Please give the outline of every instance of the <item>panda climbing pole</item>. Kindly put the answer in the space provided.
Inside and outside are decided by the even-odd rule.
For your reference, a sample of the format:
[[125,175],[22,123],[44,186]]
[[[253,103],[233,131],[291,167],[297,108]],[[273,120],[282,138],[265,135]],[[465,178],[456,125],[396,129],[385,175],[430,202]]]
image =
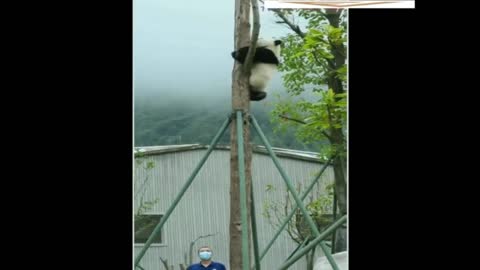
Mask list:
[[321,234],[305,208],[302,201],[297,194],[290,180],[281,167],[275,155],[254,117],[250,113],[249,77],[260,29],[258,4],[257,0],[251,0],[251,4],[253,15],[253,30],[250,42],[250,22],[249,18],[250,8],[250,0],[236,0],[235,5],[235,50],[250,45],[245,62],[240,66],[236,61],[233,68],[232,89],[232,107],[236,123],[231,125],[231,148],[230,169],[231,173],[230,194],[230,223],[229,227],[230,235],[230,269],[250,270],[250,243],[251,235],[250,224],[252,225],[255,261],[255,269],[260,269],[260,259],[256,231],[253,198],[251,166],[252,150],[250,143],[250,120],[256,129],[294,198],[297,205],[300,209],[318,242],[303,248],[294,256],[282,265],[282,269],[286,269],[299,258],[297,254],[304,254],[313,247],[319,244],[334,270],[339,270],[336,264],[323,240],[325,236]]
[[[331,161],[326,163],[318,176],[314,179],[305,193],[300,198],[296,192],[291,181],[282,168],[276,156],[254,117],[250,114],[249,75],[260,27],[258,5],[257,0],[235,0],[235,50],[244,46],[251,46],[243,66],[235,62],[232,75],[232,114],[228,116],[211,142],[206,152],[193,171],[182,188],[156,226],[142,248],[136,255],[134,264],[137,269],[148,270],[141,266],[140,262],[170,216],[193,181],[219,140],[231,123],[231,154],[230,165],[231,175],[230,192],[231,196],[230,203],[230,240],[229,269],[240,270],[250,270],[252,264],[254,269],[260,270],[261,260],[289,221],[293,216],[294,211],[299,208],[304,216],[311,230],[313,237],[307,245],[299,249],[281,265],[279,269],[286,269],[319,244],[334,270],[339,270],[323,240],[328,236],[338,227],[346,222],[347,216],[340,217],[321,234],[302,202]],[[258,134],[296,202],[295,208],[292,212],[284,221],[281,227],[267,246],[260,254],[257,240],[254,199],[254,192],[252,188],[252,175],[251,171],[252,149],[250,143],[250,123]],[[250,25],[249,21],[250,1],[253,13],[253,27],[252,36],[250,42]],[[254,264],[250,259],[250,239],[253,241]]]

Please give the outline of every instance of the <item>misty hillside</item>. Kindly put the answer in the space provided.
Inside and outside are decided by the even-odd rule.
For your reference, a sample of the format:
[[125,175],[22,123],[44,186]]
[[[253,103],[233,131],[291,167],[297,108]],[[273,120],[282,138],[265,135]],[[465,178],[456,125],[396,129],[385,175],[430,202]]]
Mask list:
[[[206,97],[201,95],[195,96],[181,96],[181,93],[167,94],[162,91],[162,95],[149,93],[148,95],[136,96],[134,106],[135,146],[143,146],[198,143],[205,144],[209,144],[228,115],[231,111],[231,103],[230,96],[226,94],[222,97]],[[313,151],[319,150],[312,146],[304,145],[296,140],[292,130],[286,134],[274,134],[273,127],[269,120],[269,113],[271,109],[265,104],[268,102],[252,102],[251,107],[252,111],[263,131],[269,140],[272,146],[292,149]],[[230,133],[228,128],[226,132],[220,140],[219,144],[229,144]],[[252,129],[253,140],[255,144],[262,144],[256,132]]]

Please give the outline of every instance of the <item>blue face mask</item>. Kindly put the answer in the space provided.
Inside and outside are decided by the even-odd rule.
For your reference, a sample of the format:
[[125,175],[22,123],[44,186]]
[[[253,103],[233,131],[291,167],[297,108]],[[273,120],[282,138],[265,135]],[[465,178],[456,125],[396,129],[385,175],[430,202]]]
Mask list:
[[210,251],[201,251],[200,253],[199,251],[199,256],[201,260],[210,260],[212,256],[212,252]]

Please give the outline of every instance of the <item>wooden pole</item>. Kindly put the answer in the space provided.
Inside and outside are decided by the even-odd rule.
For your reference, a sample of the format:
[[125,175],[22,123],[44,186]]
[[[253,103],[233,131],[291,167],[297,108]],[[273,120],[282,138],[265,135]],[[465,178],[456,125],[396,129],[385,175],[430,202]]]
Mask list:
[[[242,242],[241,235],[240,194],[238,163],[237,131],[234,120],[231,125],[230,141],[231,145],[230,172],[231,172],[230,195],[230,224],[229,228],[230,236],[229,261],[230,265],[230,269],[238,270],[243,268],[242,263],[242,255],[241,246]],[[242,72],[242,65],[235,61],[232,76],[232,111],[240,110],[244,113],[243,118],[244,157],[245,169],[246,192],[250,195],[251,181],[251,167],[252,149],[250,143],[250,128],[248,119],[250,110],[249,86],[247,73]],[[235,17],[234,44],[235,50],[245,46],[249,46],[250,40],[250,24],[249,20],[250,16],[250,0],[235,0]],[[250,220],[250,206],[247,212]],[[248,200],[246,205],[250,205],[250,200]],[[249,229],[248,240],[251,234]]]

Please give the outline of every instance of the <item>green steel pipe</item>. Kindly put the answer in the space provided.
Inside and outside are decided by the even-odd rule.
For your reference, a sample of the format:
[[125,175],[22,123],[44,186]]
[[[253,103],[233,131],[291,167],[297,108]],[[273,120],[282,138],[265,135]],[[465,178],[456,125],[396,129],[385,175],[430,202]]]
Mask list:
[[[250,118],[255,128],[271,157],[275,165],[279,171],[288,188],[294,199],[297,205],[300,209],[309,226],[315,237],[319,237],[320,233],[314,222],[311,217],[308,213],[303,203],[298,196],[288,176],[284,171],[279,162],[268,141],[262,131],[253,115]],[[337,265],[330,253],[330,252],[323,241],[319,243],[322,249],[325,254],[333,269],[334,270],[339,270]]]
[[254,255],[255,264],[253,268],[253,269],[257,270],[261,270],[260,258],[259,253],[259,248],[257,235],[256,218],[255,211],[254,194],[253,189],[253,185],[252,183],[251,192],[251,209],[252,233],[253,237]]
[[303,242],[299,244],[296,248],[287,258],[287,260],[284,261],[288,261],[288,258],[289,259],[299,250],[304,247],[307,242],[308,242],[309,238],[308,236],[307,238],[305,238]]
[[245,171],[244,150],[243,127],[243,120],[241,111],[236,111],[236,121],[237,135],[238,157],[238,165],[240,184],[240,199],[241,221],[241,232],[242,244],[241,248],[242,252],[242,270],[248,270],[250,266],[249,260],[248,239],[248,229],[247,196],[246,188]]
[[193,181],[195,177],[198,173],[218,142],[221,137],[224,133],[232,119],[230,116],[229,116],[222,125],[210,144],[205,154],[184,185],[172,204],[161,219],[146,242],[142,249],[139,253],[135,259],[135,266],[138,266],[139,263],[152,243],[155,236],[160,233],[161,229],[168,218],[175,208],[186,191]]
[[[283,222],[279,229],[277,231],[272,240],[268,243],[266,247],[260,256],[260,260],[264,259],[263,258],[286,226],[291,219],[294,215],[298,207],[296,205],[287,217]],[[307,189],[301,197],[302,202],[305,198],[306,198],[317,182],[320,178],[323,173],[328,167],[333,159],[329,159],[325,165],[322,168],[319,173],[311,183]]]
[[135,266],[141,269],[142,270],[146,270],[144,268],[139,265]]
[[309,251],[317,245],[317,244],[322,242],[324,238],[325,238],[338,228],[340,226],[344,223],[345,223],[347,219],[347,215],[345,215],[335,222],[324,231],[318,236],[310,243],[304,248],[298,252],[298,253],[288,260],[281,266],[280,266],[279,270],[285,270],[299,259],[302,257]]

